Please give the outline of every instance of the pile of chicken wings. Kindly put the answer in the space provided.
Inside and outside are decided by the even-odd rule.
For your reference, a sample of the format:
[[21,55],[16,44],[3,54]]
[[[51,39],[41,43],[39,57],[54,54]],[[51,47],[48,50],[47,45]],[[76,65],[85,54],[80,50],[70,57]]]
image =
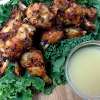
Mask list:
[[46,64],[41,50],[38,49],[33,46],[38,44],[34,44],[34,36],[37,36],[37,41],[40,40],[40,44],[44,44],[49,43],[47,44],[52,44],[56,43],[62,39],[68,39],[82,36],[87,34],[90,32],[95,30],[95,26],[93,23],[96,17],[96,9],[91,7],[88,8],[84,6],[82,6],[78,4],[73,0],[54,0],[52,4],[52,5],[49,6],[43,3],[35,3],[30,5],[23,10],[19,7],[13,10],[10,18],[2,28],[0,31],[0,75],[3,75],[9,63],[14,63],[15,67],[14,73],[18,76],[22,76],[23,71],[27,71],[33,76],[37,76],[42,78],[46,83],[50,83],[52,82],[47,73],[45,68]]

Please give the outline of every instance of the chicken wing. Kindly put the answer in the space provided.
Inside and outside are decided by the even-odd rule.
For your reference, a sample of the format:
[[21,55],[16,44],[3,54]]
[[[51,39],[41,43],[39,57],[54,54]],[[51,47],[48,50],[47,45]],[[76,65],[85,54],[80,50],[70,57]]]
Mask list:
[[[30,48],[31,48],[32,44],[32,36],[34,35],[35,27],[28,24],[24,24],[22,21],[23,13],[19,10],[17,9],[13,11],[12,14],[11,18],[10,19],[2,29],[1,28],[0,35],[0,74],[3,74],[8,64],[9,58],[10,60],[13,59],[18,58],[21,54],[24,51]],[[17,70],[15,70],[18,75],[18,68],[15,69]]]
[[9,21],[8,19],[8,21],[0,31],[0,76],[5,72],[6,68],[8,65],[8,61],[9,61],[5,54],[5,46],[6,42],[5,44],[6,41],[14,36],[15,36],[16,33],[21,24],[22,19],[23,15],[23,14],[20,10],[16,9],[13,11],[12,10],[12,15],[11,16]]
[[54,16],[53,13],[52,13],[47,5],[40,3],[37,3],[30,5],[26,11],[26,15],[30,23],[37,27],[47,28],[52,26],[50,25],[52,24],[51,21],[52,20]]
[[63,31],[59,31],[55,29],[51,29],[51,30],[44,32],[42,36],[42,40],[40,41],[47,43],[52,44],[57,42],[62,39],[63,35]]
[[55,5],[58,9],[62,9],[67,8],[70,6],[71,6],[71,4],[76,0],[55,0],[53,1],[53,5]]
[[21,62],[22,67],[26,68],[29,73],[33,76],[38,76],[44,79],[45,82],[50,83],[51,83],[51,79],[47,76],[45,68],[45,65],[42,53],[41,52],[41,51],[35,49],[31,49],[30,51],[25,53],[25,54],[22,55]]
[[75,3],[72,4],[72,5],[64,10],[60,10],[58,16],[58,17],[61,21],[67,25],[72,25],[79,26],[84,23],[84,19],[86,19],[90,21],[91,18],[92,21],[92,23],[96,16],[96,9],[92,8],[90,8],[82,7],[82,6]]
[[18,30],[18,31],[14,37],[8,39],[5,43],[4,52],[7,57],[14,58],[21,56],[19,55],[24,51],[22,50],[29,49],[32,45],[32,37],[34,34],[35,28],[33,26],[26,24],[22,24]]
[[17,9],[13,11],[12,14],[11,18],[10,19],[4,26],[0,32],[0,39],[7,40],[9,38],[13,37],[16,33],[18,29],[21,25],[22,17],[23,17],[23,13],[19,10],[17,10]]
[[53,0],[53,5],[50,7],[52,11],[56,16],[58,12],[60,10],[64,10],[66,8],[70,7],[74,1],[75,0]]
[[79,28],[67,28],[65,31],[65,37],[69,39],[82,36],[86,34],[87,32]]
[[[36,29],[32,26],[27,24],[22,24],[18,30],[18,31],[15,36],[12,36],[14,37],[8,39],[4,42],[5,41],[0,41],[1,45],[0,43],[0,52],[1,56],[0,57],[1,61],[0,62],[0,73],[3,74],[7,66],[7,63],[5,61],[6,59],[8,62],[8,58],[11,60],[19,57],[23,51],[27,50],[27,49],[31,48],[32,44],[32,37],[34,34],[34,30]],[[20,71],[23,70],[19,67],[18,67],[20,65],[16,64],[19,65],[17,66],[16,65],[15,72],[17,75],[20,75]],[[4,59],[5,57],[5,60]]]

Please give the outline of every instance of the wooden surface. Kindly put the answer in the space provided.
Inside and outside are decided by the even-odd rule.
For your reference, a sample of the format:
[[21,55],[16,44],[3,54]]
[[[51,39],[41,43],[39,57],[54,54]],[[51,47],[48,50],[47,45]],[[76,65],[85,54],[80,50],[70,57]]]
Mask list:
[[64,87],[66,86],[60,86],[56,88],[51,95],[47,96],[46,96],[42,94],[37,95],[33,97],[33,100],[83,100],[81,98],[74,93],[72,91],[68,86]]

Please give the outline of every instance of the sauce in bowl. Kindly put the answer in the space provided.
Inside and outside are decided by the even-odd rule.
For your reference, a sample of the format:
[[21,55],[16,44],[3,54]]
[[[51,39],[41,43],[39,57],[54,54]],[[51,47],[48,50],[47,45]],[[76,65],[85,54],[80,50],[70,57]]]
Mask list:
[[[83,98],[98,98],[100,95],[100,43],[98,42],[86,42],[88,43],[84,43],[77,47],[73,49],[73,50],[70,54],[67,61],[66,66],[67,66],[66,69],[66,73],[69,84],[75,91],[77,93],[81,96],[83,96]],[[100,98],[98,99],[100,100]]]

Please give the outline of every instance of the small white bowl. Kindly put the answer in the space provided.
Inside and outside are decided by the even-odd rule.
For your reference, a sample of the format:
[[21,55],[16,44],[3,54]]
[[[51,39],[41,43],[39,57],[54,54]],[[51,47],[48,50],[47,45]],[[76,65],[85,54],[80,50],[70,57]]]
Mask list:
[[68,84],[72,89],[75,93],[81,97],[86,100],[91,99],[96,100],[100,100],[100,96],[94,96],[96,97],[92,96],[88,96],[88,95],[83,93],[79,90],[77,89],[79,88],[75,87],[75,85],[71,79],[69,69],[69,64],[70,60],[74,53],[78,51],[80,49],[90,46],[99,46],[100,48],[100,41],[96,41],[95,40],[91,41],[82,43],[81,44],[77,46],[73,49],[72,50],[69,55],[67,59],[65,64],[66,78],[68,82]]

